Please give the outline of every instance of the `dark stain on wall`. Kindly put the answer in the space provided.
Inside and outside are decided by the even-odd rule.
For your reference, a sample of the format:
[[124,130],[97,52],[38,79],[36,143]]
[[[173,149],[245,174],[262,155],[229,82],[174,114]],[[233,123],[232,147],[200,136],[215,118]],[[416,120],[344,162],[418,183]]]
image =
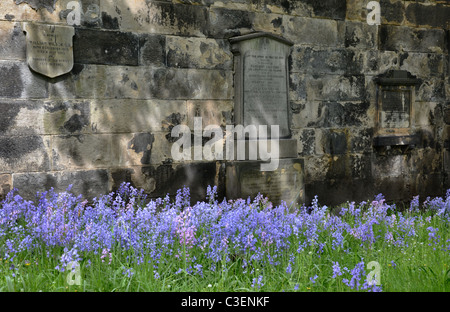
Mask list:
[[37,150],[43,148],[44,144],[41,136],[35,135],[30,136],[24,136],[4,137],[0,137],[0,157],[8,163],[13,164],[17,160],[24,156]]
[[165,137],[169,143],[173,143],[177,141],[180,137],[172,137],[171,135],[172,129],[176,126],[181,124],[185,117],[183,116],[179,113],[173,113],[170,115],[162,122],[163,124],[164,129],[168,131],[168,132]]
[[411,2],[407,7],[405,12],[406,18],[410,23],[421,25],[425,25],[434,27],[449,28],[450,26],[450,7],[446,6],[442,4],[430,5],[415,2]]
[[68,132],[73,133],[79,131],[81,131],[83,127],[87,125],[87,123],[83,116],[82,116],[78,114],[75,114],[71,116],[69,120],[64,123],[64,130],[65,128]]
[[15,0],[15,3],[18,5],[22,3],[25,3],[35,10],[40,10],[38,9],[44,8],[48,10],[51,14],[55,9],[55,5],[57,0]]
[[91,29],[75,28],[75,35],[73,39],[74,53],[74,63],[109,65],[122,65],[137,66],[139,63],[139,37],[135,34],[130,32],[110,31],[103,31],[95,29]]
[[12,63],[14,64],[8,65],[0,65],[0,96],[5,97],[12,98],[16,98],[20,97],[23,91],[24,87],[22,79],[19,65]]
[[156,189],[152,192],[151,197],[164,197],[167,193],[171,196],[176,195],[177,190],[186,187],[190,187],[191,200],[191,204],[205,200],[207,187],[216,185],[216,182],[219,182],[218,194],[219,198],[223,198],[224,194],[223,186],[224,172],[217,166],[216,162],[209,162],[205,163],[180,164],[174,168],[169,164],[165,164],[160,166],[142,167],[142,173],[147,176],[155,179],[156,183]]
[[166,37],[162,35],[154,34],[141,34],[139,37],[139,65],[150,65],[163,66],[167,64],[166,57]]
[[380,2],[381,12],[381,16],[389,22],[401,23],[403,21],[404,17],[405,9],[404,4],[400,1],[391,2],[390,0],[381,0]]
[[108,29],[119,29],[119,22],[117,17],[112,18],[112,17],[105,12],[102,12],[101,14],[102,24],[103,28]]
[[0,134],[1,134],[7,131],[13,123],[16,117],[20,110],[20,106],[18,105],[10,105],[12,104],[6,102],[2,102],[1,104],[0,102]]
[[134,135],[133,139],[129,142],[128,147],[129,149],[133,149],[136,153],[143,153],[143,157],[141,159],[141,163],[144,164],[150,164],[151,154],[153,143],[155,139],[153,134],[149,133],[139,133]]
[[339,20],[344,20],[346,15],[347,1],[337,0],[325,0],[321,1],[311,0],[303,0],[302,2],[306,3],[313,8],[314,16],[319,17],[324,17]]

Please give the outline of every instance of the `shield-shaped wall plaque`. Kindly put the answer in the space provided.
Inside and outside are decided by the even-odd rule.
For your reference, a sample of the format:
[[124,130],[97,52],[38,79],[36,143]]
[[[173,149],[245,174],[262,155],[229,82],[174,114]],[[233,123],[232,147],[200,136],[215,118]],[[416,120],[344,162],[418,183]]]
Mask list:
[[23,24],[23,29],[26,33],[27,49],[27,61],[30,68],[39,73],[48,77],[53,78],[62,75],[71,71],[73,67],[74,60],[73,55],[73,37],[75,32],[73,27],[67,26],[40,24],[28,22]]

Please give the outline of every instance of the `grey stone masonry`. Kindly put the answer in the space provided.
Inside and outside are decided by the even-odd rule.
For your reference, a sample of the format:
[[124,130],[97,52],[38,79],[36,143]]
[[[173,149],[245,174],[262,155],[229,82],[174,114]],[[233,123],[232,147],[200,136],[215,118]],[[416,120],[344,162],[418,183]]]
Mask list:
[[[79,11],[67,6],[71,0],[1,0],[0,5],[0,199],[15,187],[23,197],[34,200],[36,192],[52,187],[61,192],[73,184],[72,191],[90,198],[115,190],[122,182],[130,182],[153,197],[172,195],[183,186],[191,187],[192,201],[205,200],[207,185],[217,185],[220,197],[256,196],[258,191],[272,195],[274,203],[284,196],[301,199],[309,204],[316,194],[322,204],[333,205],[348,201],[370,200],[381,192],[390,201],[408,201],[414,196],[443,196],[450,185],[450,2],[438,0],[414,1],[380,0],[379,24],[367,21],[372,13],[367,0],[210,0],[180,1],[77,0]],[[280,146],[284,152],[277,170],[257,174],[257,165],[246,160],[240,163],[222,159],[177,159],[172,153],[179,139],[171,135],[178,128],[195,130],[194,118],[201,117],[203,129],[209,125],[216,125],[225,132],[227,126],[244,122],[246,112],[247,122],[279,123],[285,140]],[[256,72],[240,72],[239,56],[235,49],[236,38],[248,38],[263,33],[268,38],[283,38],[283,62],[259,62],[255,56],[274,56],[261,50],[268,46],[260,45],[247,60]],[[42,25],[50,29],[68,27],[73,35],[72,48],[55,45],[46,39],[28,40],[23,24]],[[51,63],[55,66],[73,56],[73,67],[66,73],[50,78],[32,69],[27,58],[27,44],[37,49],[35,62]],[[193,148],[207,148],[211,135],[199,138],[192,133]],[[396,85],[383,84],[390,75],[412,78],[414,82],[399,79]],[[228,180],[230,176],[239,177],[240,189]],[[281,103],[282,107],[265,106],[268,102]],[[264,88],[270,91],[253,95]],[[245,77],[248,85],[240,84]],[[54,57],[46,56],[50,50]]]

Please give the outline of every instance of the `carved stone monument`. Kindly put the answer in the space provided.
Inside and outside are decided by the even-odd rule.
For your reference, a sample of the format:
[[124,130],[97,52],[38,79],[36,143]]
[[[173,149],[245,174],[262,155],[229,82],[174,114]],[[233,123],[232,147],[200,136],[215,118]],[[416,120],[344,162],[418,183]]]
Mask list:
[[413,115],[414,90],[419,81],[416,77],[405,71],[397,70],[391,70],[384,74],[377,77],[375,80],[378,86],[377,112],[376,117],[377,122],[376,133],[374,140],[375,147],[390,146],[398,146],[413,147],[417,142],[417,138],[411,133],[414,125]]
[[244,127],[250,125],[279,125],[280,129],[280,137],[285,138],[290,137],[289,119],[288,86],[288,57],[290,53],[290,49],[293,43],[281,37],[267,33],[254,33],[247,35],[231,38],[232,50],[235,57],[235,123],[244,125]]
[[27,22],[23,24],[23,29],[26,33],[27,61],[30,68],[34,71],[51,78],[57,77],[72,71],[74,61],[73,52],[73,37],[75,33],[74,28],[69,26],[50,25]]
[[[227,197],[253,197],[260,193],[266,196],[275,204],[279,204],[282,200],[289,204],[302,202],[304,197],[303,172],[303,160],[297,158],[297,141],[291,138],[289,96],[289,76],[288,59],[293,43],[281,37],[269,33],[259,32],[236,37],[230,39],[234,60],[235,79],[234,83],[235,91],[235,124],[245,127],[254,126],[267,126],[267,136],[259,134],[246,133],[245,143],[247,155],[258,145],[268,146],[276,157],[277,166],[271,170],[263,170],[261,164],[265,162],[259,153],[257,159],[252,159],[248,157],[227,163],[226,178]],[[278,126],[279,133],[277,137],[270,131],[272,126]]]

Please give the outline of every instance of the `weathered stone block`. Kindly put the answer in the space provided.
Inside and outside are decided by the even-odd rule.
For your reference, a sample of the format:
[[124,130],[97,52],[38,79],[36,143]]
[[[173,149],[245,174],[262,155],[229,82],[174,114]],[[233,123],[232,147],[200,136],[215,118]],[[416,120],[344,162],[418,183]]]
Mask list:
[[52,83],[50,92],[53,98],[71,98],[136,99],[215,99],[220,100],[231,99],[233,91],[232,71],[216,70],[178,69],[154,67],[99,66],[95,65],[84,65],[80,72],[70,74],[66,79]]
[[106,167],[112,164],[119,165],[120,156],[121,152],[113,142],[113,139],[117,139],[111,135],[77,135],[75,136],[55,136],[52,141],[53,157],[53,168],[56,170],[81,169],[88,169]]
[[344,20],[346,16],[347,5],[347,1],[335,0],[316,1],[314,0],[302,0],[301,2],[305,3],[312,8],[313,16],[317,17],[321,17],[338,20]]
[[221,40],[198,38],[185,38],[183,37],[167,36],[167,64],[170,67],[185,68],[222,69],[232,70],[233,59],[230,46],[227,40]]
[[351,160],[349,156],[347,155],[333,155],[330,162],[328,167],[326,167],[326,179],[335,180],[344,180],[351,176]]
[[[88,27],[90,28],[103,26],[105,28],[109,29],[113,29],[116,21],[106,14],[101,14],[99,6],[101,0],[78,0],[77,2],[79,6],[80,14],[80,25],[83,27]],[[56,12],[59,16],[60,20],[68,23],[67,19],[72,11],[73,5],[72,0],[59,0],[57,3],[60,5],[61,9]],[[70,2],[72,4],[69,6]]]
[[[304,3],[304,1],[294,1],[272,0],[253,0],[250,5],[252,10],[259,12],[268,13],[286,14],[290,15],[310,17],[313,13],[313,7],[308,3]],[[241,7],[242,11],[249,8]]]
[[343,154],[347,153],[349,145],[349,137],[348,139],[349,134],[345,131],[333,129],[328,130],[322,130],[322,148],[325,154],[336,155]]
[[166,55],[166,36],[162,35],[154,34],[139,34],[139,65],[145,65],[164,66],[167,64]]
[[209,125],[217,125],[223,127],[227,125],[233,125],[233,111],[234,103],[231,101],[215,101],[211,100],[207,101],[203,100],[199,101],[187,101],[187,111],[188,109],[187,122],[188,126],[193,130],[194,128],[194,117],[201,117],[203,124],[203,128]]
[[[407,165],[415,169],[410,173],[417,174],[426,175],[436,173],[440,173],[442,169],[442,154],[436,151],[435,147],[429,145],[434,145],[427,142],[422,142],[421,147],[425,148],[419,148],[412,151],[412,156],[407,161]],[[422,133],[422,141],[427,139],[433,141],[432,135],[430,132],[428,138],[424,138]]]
[[399,57],[400,65],[401,69],[405,70],[409,72],[413,75],[419,78],[434,77],[440,77],[441,79],[445,77],[445,63],[444,54],[430,53],[405,52],[400,54]]
[[175,34],[185,36],[204,36],[206,32],[208,20],[208,11],[206,7],[201,5],[179,4],[157,1],[121,1],[105,0],[100,2],[100,11],[109,15],[111,19],[117,18],[119,26],[121,30],[130,30],[142,32],[145,30],[150,33],[169,34]]
[[55,9],[55,5],[57,0],[15,0],[15,3],[18,4],[25,3],[31,6],[36,11],[42,8],[44,8],[48,10],[49,12],[53,12]]
[[407,168],[407,160],[405,155],[385,156],[381,156],[375,153],[375,157],[372,164],[372,176],[376,179],[386,179],[386,178],[395,180],[394,178],[402,177],[406,173],[405,169]]
[[[41,1],[48,6],[48,10],[44,5],[39,8],[35,5],[39,2],[36,0],[17,0],[23,2],[19,3],[13,0],[10,1],[0,1],[0,19],[12,20],[17,21],[37,21],[46,23],[57,24],[66,23],[66,21],[61,21],[57,13],[62,9],[60,2],[60,0],[50,4],[53,0],[47,0]],[[29,4],[34,4],[35,7],[33,7]]]
[[419,29],[400,26],[382,25],[381,24],[379,32],[379,46],[381,50],[383,50],[417,52],[440,52],[445,51],[445,34],[444,30],[436,29]]
[[365,76],[346,76],[328,75],[326,76],[311,76],[307,81],[307,89],[306,89],[308,101],[322,100],[337,101],[361,101],[365,100],[366,93],[365,88]]
[[13,187],[18,189],[21,196],[29,200],[34,200],[37,192],[41,192],[46,191],[53,187],[56,192],[61,192],[66,191],[72,184],[71,192],[77,195],[83,195],[84,198],[91,200],[95,197],[99,197],[100,195],[109,193],[110,189],[110,185],[108,172],[105,170],[91,170],[89,171],[71,171],[51,173],[40,172],[32,173],[19,173],[13,174]]
[[298,112],[293,114],[293,120],[292,124],[293,128],[298,129],[305,127],[318,128],[351,127],[358,127],[363,125],[367,125],[371,123],[371,117],[369,111],[370,106],[368,102],[346,102],[324,101],[316,101],[312,102],[308,102],[305,104],[296,104],[300,106]]
[[307,73],[316,75],[321,74],[339,74],[354,75],[361,74],[364,62],[363,54],[354,50],[346,49],[315,49],[308,47],[296,46],[293,50],[291,58],[292,62],[291,72]]
[[[365,63],[364,67],[366,76],[378,75],[378,74],[386,72],[394,68],[399,68],[399,62],[400,62],[398,53],[394,51],[388,51],[370,50],[365,52],[366,56],[365,59]],[[372,77],[366,77],[366,80],[368,80]]]
[[259,7],[256,3],[252,8],[252,4],[247,0],[223,0],[219,1],[209,0],[199,0],[198,2],[202,4],[207,5],[213,8],[216,7],[229,9],[236,10],[247,10],[252,9],[257,11]]
[[301,102],[305,100],[306,100],[307,94],[307,80],[309,76],[304,74],[296,73],[292,72],[294,73],[290,73],[289,80],[289,97],[290,101],[297,102]]
[[298,17],[294,17],[285,15],[283,18],[283,23],[284,29],[283,36],[287,39],[299,44],[309,44],[313,46],[338,46],[338,23],[334,20],[310,18]]
[[152,154],[151,163],[156,165],[170,163],[176,164],[185,163],[191,163],[194,159],[194,149],[195,143],[193,135],[191,137],[191,160],[183,160],[177,161],[173,159],[172,152],[172,147],[173,143],[179,139],[179,137],[172,137],[172,132],[155,132],[155,142],[153,146],[153,150]]
[[74,63],[91,64],[118,65],[126,65],[137,66],[139,63],[139,39],[137,35],[129,32],[109,31],[90,29],[77,28],[73,39],[74,51]]
[[441,28],[448,29],[450,28],[450,21],[448,17],[450,16],[450,7],[447,2],[445,3],[431,4],[413,2],[407,3],[406,12],[405,12],[407,21],[413,25],[419,25],[435,27]]
[[231,71],[213,70],[176,69],[175,69],[156,68],[158,69],[147,70],[143,72],[143,79],[140,81],[145,81],[148,88],[144,90],[144,94],[146,93],[150,94],[150,98],[167,99],[207,99],[226,100],[232,98],[233,91],[232,86],[233,84]]
[[316,151],[316,133],[315,129],[301,129],[303,130],[299,130],[298,142],[297,147],[298,145],[298,151],[299,155],[303,156],[306,155],[314,155]]
[[166,130],[173,122],[173,116],[179,115],[179,123],[186,124],[186,120],[187,110],[185,101],[145,100],[121,99],[113,99],[109,100],[99,100],[92,104],[90,114],[91,116],[92,128],[95,133],[130,133],[152,131],[150,132]]
[[[143,133],[135,133],[132,138],[127,144],[127,155],[130,160],[124,164],[128,166],[131,164],[149,165],[152,161],[153,147],[155,140],[155,135],[149,132]],[[124,150],[124,146],[116,145],[119,150]],[[136,162],[136,156],[140,157],[140,162]],[[133,150],[136,155],[131,154]],[[124,140],[122,137],[121,139],[122,143]]]
[[200,201],[205,201],[207,187],[217,185],[220,192],[223,185],[223,168],[219,163],[213,162],[205,162],[201,163],[181,164],[179,165],[165,164],[157,166],[146,167],[142,168],[142,175],[146,175],[147,182],[153,184],[154,191],[150,193],[150,197],[163,197],[168,194],[173,198],[176,194],[177,190],[187,186],[190,190],[191,198],[191,204]]
[[352,130],[350,139],[351,141],[351,152],[354,153],[368,153],[372,152],[373,148],[373,138],[374,130],[371,128],[357,128]]
[[435,111],[437,107],[437,103],[429,102],[415,102],[413,112],[414,110],[414,122],[415,126],[421,127],[422,126],[431,126],[435,124],[436,123],[435,116]]
[[352,179],[342,179],[338,180],[330,179],[322,181],[315,181],[305,185],[305,191],[307,195],[305,199],[306,203],[311,203],[315,196],[318,195],[318,200],[321,205],[325,204],[332,207],[340,205],[348,201],[353,201],[356,203],[372,199],[379,193],[377,189],[364,187],[373,184],[372,179]]
[[208,21],[207,36],[215,38],[228,38],[251,32],[253,29],[253,22],[255,18],[255,13],[253,12],[237,10],[232,10],[221,8],[211,8],[209,12]]
[[360,0],[346,0],[346,19],[348,20],[366,22],[367,14],[369,11],[366,9],[367,3]]
[[0,134],[5,135],[19,136],[28,135],[72,134],[85,133],[90,131],[89,102],[72,100],[62,101],[57,101],[19,100],[0,100],[0,110],[2,113],[0,116]]
[[261,171],[261,162],[255,161],[242,161],[230,162],[226,164],[226,192],[227,198],[236,199],[236,198],[253,199],[259,193],[266,197],[275,205],[280,205],[283,200],[289,206],[298,204],[303,202],[304,198],[304,168],[303,159],[298,159],[293,158],[289,159],[279,159],[278,168],[272,171]]
[[7,21],[0,21],[0,33],[3,33],[0,37],[0,59],[4,60],[8,59],[19,60],[26,60],[26,41],[25,36],[22,30],[20,23],[11,22]]
[[31,71],[25,63],[17,62],[0,61],[0,81],[2,82],[0,85],[0,97],[15,98],[44,98],[48,97],[48,85],[44,77]]
[[[166,159],[167,155],[158,155],[158,151],[154,151],[153,147],[156,143],[155,135],[149,132],[141,133],[119,134],[102,134],[67,136],[55,136],[53,139],[53,167],[58,170],[65,170],[73,168],[80,169],[103,168],[114,167],[137,166],[160,163],[163,162],[161,158]],[[160,133],[158,137],[158,147],[164,140],[164,136]]]
[[416,194],[423,198],[429,197],[433,198],[438,196],[442,197],[447,190],[443,187],[442,181],[444,180],[443,174],[439,173],[431,173],[427,174],[419,175],[414,190]]
[[314,121],[317,121],[320,116],[319,105],[321,105],[320,102],[311,102],[307,103],[301,102],[290,102],[291,110],[292,111],[291,118],[291,129],[298,129],[307,128],[310,123]]
[[13,135],[36,134],[43,134],[42,123],[42,111],[38,102],[27,100],[0,100],[0,135]]
[[354,179],[370,179],[372,176],[372,168],[371,170],[372,163],[370,154],[357,154],[355,155],[350,155],[351,169],[351,177]]
[[403,2],[404,1],[386,0],[380,0],[381,16],[381,20],[382,24],[390,23],[401,24],[403,23],[405,12],[405,6]]
[[[344,20],[346,15],[346,1],[332,0],[319,1],[309,0],[294,1],[274,0],[251,0],[251,9],[259,12],[284,14],[288,15],[310,17],[314,17],[318,18],[320,17],[329,19]],[[244,10],[249,9],[241,6],[237,8]],[[237,2],[235,1],[223,1],[226,2]]]
[[9,174],[0,174],[0,201],[12,190],[12,186],[11,175]]
[[345,21],[345,46],[355,48],[367,50],[368,49],[375,49],[377,42],[377,28],[362,22],[355,22]]
[[78,101],[74,100],[60,101],[53,100],[44,102],[43,128],[45,134],[76,134],[89,133],[91,124],[90,115],[90,101]]
[[324,181],[327,177],[327,172],[331,162],[332,162],[332,158],[330,155],[326,155],[318,156],[313,155],[304,157],[305,161],[305,176],[306,186],[314,181]]
[[45,136],[31,135],[33,136],[0,136],[0,167],[2,172],[23,172],[46,171],[50,170],[51,166],[50,155],[50,138]]
[[436,78],[429,78],[431,79],[424,80],[416,90],[416,100],[426,102],[438,102],[445,101],[445,84],[443,80]]
[[[104,98],[106,91],[106,84],[109,79],[114,79],[117,77],[112,77],[108,71],[109,70],[117,70],[116,67],[110,67],[94,65],[83,65],[81,64],[73,68],[75,69],[63,79],[56,79],[50,84],[49,91],[51,98],[62,99],[74,99],[81,98],[83,99]],[[116,80],[115,83],[120,85],[119,81]]]

